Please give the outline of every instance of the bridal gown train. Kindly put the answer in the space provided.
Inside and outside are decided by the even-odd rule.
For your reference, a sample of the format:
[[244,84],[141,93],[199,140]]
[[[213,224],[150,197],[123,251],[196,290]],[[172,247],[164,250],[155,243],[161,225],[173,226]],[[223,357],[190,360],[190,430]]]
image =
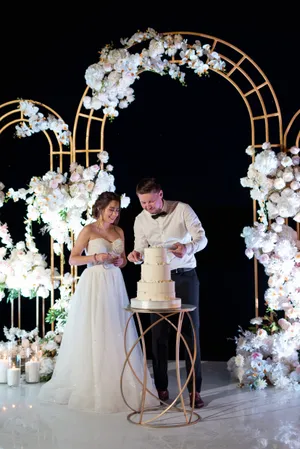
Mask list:
[[[67,322],[52,378],[42,386],[38,396],[41,401],[63,404],[67,404],[69,408],[102,413],[110,413],[126,411],[130,411],[123,399],[121,394],[120,383],[121,374],[125,360],[124,337],[125,326],[130,315],[123,309],[130,304],[121,270],[113,265],[105,266],[101,264],[88,266],[83,272],[79,280],[72,298]],[[133,408],[139,411],[141,402],[142,388],[127,364],[123,376],[123,392],[127,402]],[[87,254],[103,253],[112,252],[112,243],[100,237],[89,241]],[[143,357],[141,348],[139,343],[131,353],[130,361],[139,379],[143,380]],[[132,318],[128,326],[126,343],[127,351],[132,347],[137,338],[137,331]],[[147,387],[153,394],[157,394],[153,381],[147,368]],[[157,406],[159,402],[147,392],[145,406]]]

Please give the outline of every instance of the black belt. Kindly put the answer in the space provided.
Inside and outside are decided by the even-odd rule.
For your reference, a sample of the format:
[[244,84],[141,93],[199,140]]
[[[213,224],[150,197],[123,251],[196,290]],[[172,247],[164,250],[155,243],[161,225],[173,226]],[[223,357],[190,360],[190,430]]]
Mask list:
[[176,268],[178,269],[171,270],[171,274],[183,273],[186,272],[194,270],[194,268]]

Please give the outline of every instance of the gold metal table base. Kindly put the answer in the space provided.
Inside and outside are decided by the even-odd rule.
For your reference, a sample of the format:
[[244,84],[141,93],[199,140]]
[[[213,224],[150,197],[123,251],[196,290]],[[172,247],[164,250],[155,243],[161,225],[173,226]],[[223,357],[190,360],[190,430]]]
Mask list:
[[[128,421],[134,424],[155,428],[165,428],[189,426],[198,422],[201,420],[201,416],[194,411],[194,400],[191,407],[187,408],[184,402],[183,394],[191,377],[193,384],[193,393],[195,393],[195,372],[194,368],[196,356],[196,339],[195,328],[189,312],[193,311],[197,307],[183,303],[182,308],[166,310],[139,309],[129,306],[124,309],[131,313],[127,322],[124,334],[124,345],[126,357],[122,371],[120,380],[121,392],[123,399],[126,404],[132,411],[127,417]],[[145,336],[152,328],[163,320],[167,321],[176,331],[175,360],[176,372],[176,376],[178,391],[176,396],[173,401],[169,404],[160,400],[158,396],[153,395],[147,388],[147,358],[145,340]],[[142,397],[140,410],[133,409],[125,398],[123,390],[123,378],[125,369],[127,364],[142,387]],[[142,344],[143,356],[143,380],[139,379],[130,362],[130,356],[135,347],[140,343]],[[180,344],[182,340],[187,351],[191,364],[191,368],[183,385],[182,384],[180,374]],[[194,343],[193,356],[187,343],[181,332],[183,320],[185,313],[189,319],[193,331]],[[136,317],[139,329],[139,336],[131,348],[127,349],[126,341],[129,322]],[[144,330],[142,326],[140,314],[149,313],[158,315],[160,318]],[[145,407],[146,394],[155,397],[161,406],[150,408]],[[177,326],[168,318],[178,314],[178,324]],[[176,416],[176,422],[173,421]],[[133,418],[137,418],[136,422]]]

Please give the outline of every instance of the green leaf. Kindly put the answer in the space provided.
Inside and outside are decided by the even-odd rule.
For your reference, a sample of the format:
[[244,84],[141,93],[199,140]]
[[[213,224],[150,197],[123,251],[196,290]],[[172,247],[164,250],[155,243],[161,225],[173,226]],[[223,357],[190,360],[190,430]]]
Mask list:
[[18,298],[19,294],[20,291],[18,290],[12,289],[11,288],[7,297],[7,303],[9,302],[13,302],[14,299]]
[[67,209],[64,209],[60,211],[59,214],[61,218],[65,221],[66,221],[67,217]]

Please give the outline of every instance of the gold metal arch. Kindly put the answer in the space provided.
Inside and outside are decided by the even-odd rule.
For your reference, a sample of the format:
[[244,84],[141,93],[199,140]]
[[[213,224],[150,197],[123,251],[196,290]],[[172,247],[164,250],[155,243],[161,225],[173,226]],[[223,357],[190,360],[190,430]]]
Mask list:
[[[283,139],[283,143],[284,149],[290,148],[294,145],[299,148],[300,142],[300,108],[294,115],[287,126],[287,127],[284,133]],[[300,223],[296,222],[296,228],[299,239],[300,233]],[[294,222],[289,225],[293,226]],[[287,224],[288,224],[289,220],[286,220]]]
[[[43,131],[49,146],[49,171],[59,167],[61,172],[68,171],[72,157],[72,140],[68,149],[59,141],[58,136],[54,131]],[[0,105],[0,135],[12,126],[15,126],[19,123],[29,121],[19,108],[20,100],[13,100]],[[50,304],[46,306],[46,299],[36,297],[36,325],[44,336],[45,334],[45,318],[48,308],[53,306],[55,299],[55,292],[53,287],[50,293]],[[57,280],[61,281],[64,274],[64,245],[61,245],[62,255],[56,257],[53,248],[53,240],[50,236],[50,267],[53,281]],[[11,305],[11,326],[17,326],[21,329],[22,309],[22,304],[21,297],[19,294],[17,305],[12,300]],[[53,115],[58,119],[62,119],[60,115],[54,110],[48,106],[40,102],[32,100],[27,100],[39,107],[41,113],[45,110]],[[55,270],[55,258],[59,258],[60,276],[54,276]],[[71,267],[71,274],[74,275],[73,267]],[[50,329],[54,330],[54,324],[53,322]]]
[[[256,63],[244,52],[237,47],[223,40],[216,37],[201,33],[181,31],[161,33],[165,35],[181,34],[183,37],[192,36],[198,39],[205,39],[214,51],[217,51],[220,56],[226,63],[226,73],[211,69],[217,74],[229,81],[239,93],[246,106],[249,115],[251,132],[251,140],[250,144],[257,148],[261,147],[263,143],[267,141],[271,143],[272,147],[283,149],[284,147],[283,142],[282,117],[278,100],[270,82],[264,73]],[[85,160],[87,165],[89,165],[89,154],[104,150],[104,134],[107,116],[92,109],[87,113],[83,106],[83,100],[90,90],[88,86],[84,92],[78,107],[75,119],[73,133],[73,148],[75,160],[78,153],[85,153]],[[255,316],[259,316],[258,273],[258,262],[254,257],[254,282]],[[79,119],[86,119],[86,126],[85,139],[83,143],[77,143],[77,131]],[[92,124],[97,126],[99,138],[99,148],[90,148],[90,134]],[[253,201],[253,221],[256,221],[256,201]],[[173,58],[172,62],[180,62]]]
[[284,148],[288,148],[293,145],[299,147],[300,141],[300,108],[294,115],[290,121],[285,131],[284,136]]

